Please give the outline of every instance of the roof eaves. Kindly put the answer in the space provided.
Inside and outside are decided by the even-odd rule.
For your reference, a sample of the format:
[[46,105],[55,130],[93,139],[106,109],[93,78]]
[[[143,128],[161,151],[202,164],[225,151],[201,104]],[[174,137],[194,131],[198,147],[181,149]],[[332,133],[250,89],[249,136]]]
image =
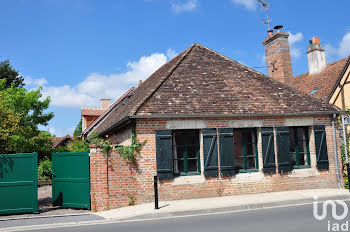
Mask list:
[[257,113],[235,114],[202,114],[204,115],[199,114],[187,115],[183,114],[163,115],[135,115],[129,116],[130,119],[155,118],[197,118],[228,117],[255,117],[259,116],[262,117],[283,116],[297,116],[318,115],[327,115],[340,114],[347,113],[347,111],[339,110],[335,110],[333,111],[326,111],[304,112],[282,113]]

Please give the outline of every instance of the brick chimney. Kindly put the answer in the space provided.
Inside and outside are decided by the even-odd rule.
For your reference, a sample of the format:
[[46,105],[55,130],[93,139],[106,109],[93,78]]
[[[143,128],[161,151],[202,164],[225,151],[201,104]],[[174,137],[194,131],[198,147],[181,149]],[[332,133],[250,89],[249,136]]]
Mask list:
[[309,74],[311,75],[319,73],[326,67],[326,62],[325,51],[322,47],[320,43],[319,37],[313,37],[313,39],[311,40],[306,53],[307,55],[308,60]]
[[110,105],[110,103],[111,99],[101,99],[101,109],[107,109]]
[[280,30],[283,26],[276,26],[277,32],[273,34],[273,30],[268,31],[268,37],[264,39],[263,43],[265,50],[265,54],[267,69],[268,76],[283,83],[287,82],[293,77],[290,52],[289,44],[288,40],[289,34],[285,32],[281,32]]

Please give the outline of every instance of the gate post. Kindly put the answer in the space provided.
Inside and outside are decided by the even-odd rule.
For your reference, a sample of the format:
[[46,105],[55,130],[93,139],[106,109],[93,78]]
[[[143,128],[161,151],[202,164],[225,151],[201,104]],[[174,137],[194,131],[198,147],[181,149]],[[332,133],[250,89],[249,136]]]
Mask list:
[[105,155],[99,150],[95,144],[90,144],[90,184],[91,206],[91,211],[100,211],[108,209],[108,198],[109,198],[107,190],[108,183],[107,176],[107,159]]

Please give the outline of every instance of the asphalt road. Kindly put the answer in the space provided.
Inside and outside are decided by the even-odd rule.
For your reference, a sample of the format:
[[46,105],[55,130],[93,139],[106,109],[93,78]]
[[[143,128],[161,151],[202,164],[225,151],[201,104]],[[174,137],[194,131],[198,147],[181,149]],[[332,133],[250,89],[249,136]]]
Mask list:
[[[334,220],[331,215],[331,208],[328,209],[329,215],[326,219],[319,221],[314,218],[312,205],[305,205],[301,206],[294,206],[279,208],[275,208],[237,212],[215,214],[195,216],[191,216],[137,221],[133,221],[106,223],[102,224],[55,228],[39,230],[34,231],[47,231],[54,232],[61,231],[74,232],[78,231],[91,232],[100,232],[104,231],[111,232],[133,232],[153,232],[157,231],[162,232],[188,231],[213,232],[229,231],[250,232],[255,231],[262,232],[285,231],[318,231],[316,232],[328,231],[328,220],[331,223],[344,223],[350,219],[350,213],[346,219],[339,221]],[[344,212],[337,207],[339,215]],[[346,203],[349,207],[349,202]]]

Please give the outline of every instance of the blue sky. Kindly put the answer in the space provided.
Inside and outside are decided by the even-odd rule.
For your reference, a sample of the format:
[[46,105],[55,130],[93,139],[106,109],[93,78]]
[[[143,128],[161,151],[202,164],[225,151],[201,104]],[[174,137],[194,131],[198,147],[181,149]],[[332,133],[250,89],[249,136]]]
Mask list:
[[[0,39],[0,60],[9,59],[13,66],[25,77],[26,87],[31,90],[43,85],[43,96],[50,96],[52,100],[50,111],[55,112],[55,117],[45,129],[59,136],[72,132],[80,119],[80,107],[85,106],[99,106],[99,98],[110,98],[114,100],[124,92],[128,87],[137,85],[139,79],[145,79],[160,66],[195,42],[199,43],[251,67],[265,66],[262,40],[266,37],[267,26],[261,23],[266,14],[254,0],[91,0],[0,0],[2,29]],[[291,33],[290,40],[293,70],[294,74],[307,72],[307,62],[305,54],[309,40],[314,36],[319,36],[322,44],[326,49],[327,63],[350,55],[350,22],[347,15],[350,5],[348,0],[327,1],[311,0],[271,0],[270,13],[273,25],[284,24],[283,30]],[[265,74],[267,68],[256,68]]]

